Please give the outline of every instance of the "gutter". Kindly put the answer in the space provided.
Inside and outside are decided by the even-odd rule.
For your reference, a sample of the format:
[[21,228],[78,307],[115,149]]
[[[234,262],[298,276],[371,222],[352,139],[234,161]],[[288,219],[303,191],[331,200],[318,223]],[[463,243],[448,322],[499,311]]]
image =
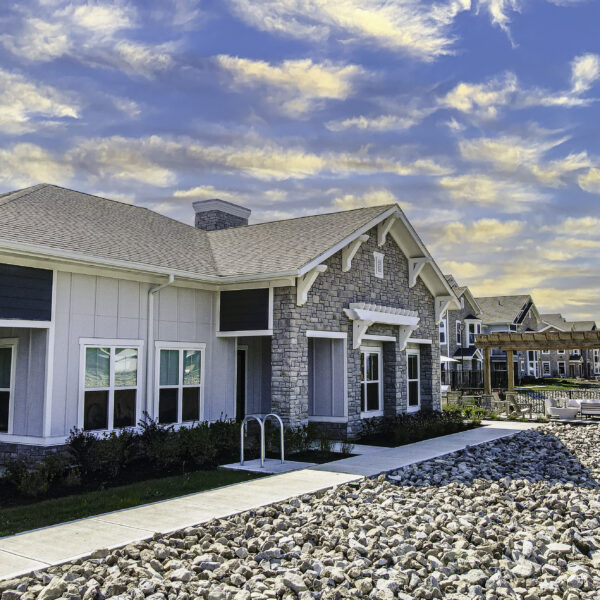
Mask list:
[[[155,419],[154,410],[153,383],[153,379],[152,375],[153,371],[154,343],[154,296],[161,290],[172,285],[175,279],[174,275],[170,274],[167,282],[157,286],[151,287],[148,292],[147,336],[146,371],[146,411]],[[152,410],[149,409],[151,405]]]

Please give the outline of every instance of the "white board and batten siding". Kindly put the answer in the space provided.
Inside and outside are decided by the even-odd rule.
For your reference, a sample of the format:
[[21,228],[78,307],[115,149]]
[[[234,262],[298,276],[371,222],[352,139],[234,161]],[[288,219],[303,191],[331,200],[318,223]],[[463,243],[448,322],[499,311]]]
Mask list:
[[147,337],[148,292],[152,284],[123,279],[58,271],[56,285],[56,323],[51,436],[67,435],[71,427],[78,422],[78,406],[80,399],[80,339],[142,340],[139,396],[140,414],[144,411],[153,412],[153,399],[148,402],[146,398],[146,352],[155,352],[155,341],[202,343],[206,344],[204,372],[204,419],[214,420],[224,416],[232,417],[235,411],[234,388],[235,356],[235,340],[214,338],[217,293],[207,291],[173,286],[165,288],[156,294],[154,301],[154,340],[149,343]]

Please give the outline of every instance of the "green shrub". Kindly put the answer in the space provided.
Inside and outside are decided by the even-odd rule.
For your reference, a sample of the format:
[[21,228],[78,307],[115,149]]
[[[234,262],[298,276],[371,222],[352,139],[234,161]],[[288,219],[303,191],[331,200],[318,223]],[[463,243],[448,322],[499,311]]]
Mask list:
[[69,468],[68,461],[62,456],[58,454],[50,454],[36,464],[23,459],[18,459],[11,461],[5,466],[5,470],[3,478],[6,482],[14,487],[18,493],[25,497],[36,498],[47,494],[54,482],[65,476]]

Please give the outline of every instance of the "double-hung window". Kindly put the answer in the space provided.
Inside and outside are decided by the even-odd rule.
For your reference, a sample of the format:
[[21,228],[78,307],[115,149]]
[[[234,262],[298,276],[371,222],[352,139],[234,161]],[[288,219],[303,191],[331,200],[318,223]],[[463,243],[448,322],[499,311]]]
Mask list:
[[475,336],[481,332],[481,324],[478,322],[468,322],[468,342],[469,346],[475,346]]
[[420,408],[420,353],[418,349],[407,349],[407,363],[408,397],[408,412],[418,411]]
[[383,414],[383,402],[382,352],[381,348],[365,346],[361,348],[360,360],[361,376],[361,410],[364,416],[373,416]]
[[12,433],[12,410],[14,398],[14,387],[17,339],[0,339],[0,433]]
[[109,430],[136,426],[139,417],[140,389],[141,341],[113,340],[82,340],[82,372],[83,378],[80,423],[84,430]]
[[446,344],[446,323],[447,325],[446,317],[445,317],[440,321],[439,328],[439,336],[440,344],[442,345]]
[[459,347],[462,346],[462,325],[460,321],[456,321],[456,343]]
[[157,380],[157,414],[159,423],[164,424],[189,423],[201,420],[202,414],[204,358],[205,344],[157,342],[156,376]]

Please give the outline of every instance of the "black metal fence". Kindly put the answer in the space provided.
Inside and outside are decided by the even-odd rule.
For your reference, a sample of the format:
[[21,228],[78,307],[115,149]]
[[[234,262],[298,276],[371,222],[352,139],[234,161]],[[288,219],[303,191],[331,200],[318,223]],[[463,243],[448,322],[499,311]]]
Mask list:
[[[483,370],[457,370],[455,371],[442,371],[442,385],[446,385],[450,386],[452,390],[479,389],[483,390]],[[491,372],[492,388],[506,389],[508,378],[506,370],[495,370]]]
[[545,390],[527,389],[517,390],[520,397],[527,400],[532,406],[533,413],[545,414],[545,403],[546,399],[558,402],[564,401],[565,407],[569,399],[575,399],[590,402],[600,402],[600,387],[595,388],[572,388],[561,390]]

